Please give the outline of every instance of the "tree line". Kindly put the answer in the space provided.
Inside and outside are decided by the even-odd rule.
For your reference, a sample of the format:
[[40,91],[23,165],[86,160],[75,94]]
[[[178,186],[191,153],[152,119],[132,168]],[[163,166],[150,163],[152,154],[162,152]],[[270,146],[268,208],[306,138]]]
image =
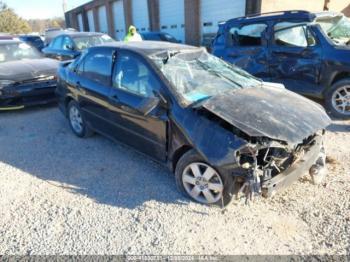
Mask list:
[[39,33],[44,32],[46,28],[51,28],[56,27],[64,28],[65,22],[63,18],[43,19],[34,19],[26,20],[20,17],[15,13],[13,9],[9,7],[6,3],[0,0],[0,32],[14,34],[24,34],[32,32],[37,32]]

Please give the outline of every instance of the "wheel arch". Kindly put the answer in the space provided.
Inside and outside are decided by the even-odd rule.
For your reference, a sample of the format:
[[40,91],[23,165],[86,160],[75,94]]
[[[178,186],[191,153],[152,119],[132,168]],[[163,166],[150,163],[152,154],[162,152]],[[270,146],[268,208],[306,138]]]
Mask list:
[[331,85],[331,86],[337,82],[341,80],[348,79],[346,78],[350,79],[350,72],[342,71],[344,72],[339,72],[336,74],[335,75],[332,80]]
[[74,98],[71,96],[67,96],[64,100],[64,107],[66,117],[68,113],[68,106],[71,101],[74,101]]
[[193,147],[189,145],[182,145],[182,146],[178,148],[174,151],[172,155],[171,166],[173,172],[175,171],[177,164],[180,158],[189,151],[194,149],[193,148]]

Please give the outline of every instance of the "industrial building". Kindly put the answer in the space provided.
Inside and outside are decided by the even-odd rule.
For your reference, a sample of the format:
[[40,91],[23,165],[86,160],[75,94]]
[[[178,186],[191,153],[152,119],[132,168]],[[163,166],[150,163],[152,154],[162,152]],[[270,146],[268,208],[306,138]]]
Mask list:
[[97,31],[107,33],[111,36],[117,39],[123,39],[126,33],[127,29],[131,24],[136,26],[138,31],[160,31],[167,32],[183,42],[188,44],[197,45],[206,45],[217,31],[219,23],[235,17],[243,16],[248,14],[259,13],[292,9],[298,9],[314,11],[329,10],[344,12],[346,15],[350,15],[350,6],[349,1],[339,0],[94,0],[65,13],[67,27],[71,27],[81,31]]

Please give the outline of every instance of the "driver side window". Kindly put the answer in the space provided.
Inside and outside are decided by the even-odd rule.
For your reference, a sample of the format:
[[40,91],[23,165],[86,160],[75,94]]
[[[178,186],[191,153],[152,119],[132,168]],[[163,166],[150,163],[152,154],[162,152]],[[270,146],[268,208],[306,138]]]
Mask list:
[[62,45],[62,49],[65,50],[72,50],[73,46],[73,43],[70,37],[67,36],[63,38]]
[[117,58],[116,69],[113,78],[113,87],[123,90],[142,97],[154,97],[154,91],[159,89],[160,85],[154,74],[148,66],[137,56],[131,53],[118,53]]

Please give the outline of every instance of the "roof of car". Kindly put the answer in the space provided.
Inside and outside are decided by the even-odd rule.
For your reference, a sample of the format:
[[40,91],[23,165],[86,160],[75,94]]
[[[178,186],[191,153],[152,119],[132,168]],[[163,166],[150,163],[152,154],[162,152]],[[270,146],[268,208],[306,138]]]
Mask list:
[[153,35],[166,34],[165,32],[157,31],[151,31],[147,32],[142,32],[139,34],[144,35]]
[[[310,11],[300,10],[290,10],[288,11],[279,11],[266,13],[256,14],[240,17],[234,18],[227,21],[228,22],[238,22],[249,21],[251,22],[262,21],[282,19],[299,19],[308,21],[312,21],[317,17],[316,13],[309,12]],[[318,14],[325,13],[327,12],[319,12],[321,13],[317,13]]]
[[91,36],[102,35],[105,33],[93,32],[80,32],[70,31],[66,31],[62,34],[64,35],[68,35],[74,38],[75,37]]
[[18,40],[0,40],[0,45],[14,44],[17,43],[24,43],[22,41]]
[[121,42],[113,42],[97,46],[91,48],[111,47],[134,51],[143,55],[149,56],[150,55],[160,52],[172,51],[181,50],[191,50],[189,49],[196,50],[204,49],[203,48],[187,45],[168,42],[158,41],[143,41],[127,42],[123,42],[119,41]]

